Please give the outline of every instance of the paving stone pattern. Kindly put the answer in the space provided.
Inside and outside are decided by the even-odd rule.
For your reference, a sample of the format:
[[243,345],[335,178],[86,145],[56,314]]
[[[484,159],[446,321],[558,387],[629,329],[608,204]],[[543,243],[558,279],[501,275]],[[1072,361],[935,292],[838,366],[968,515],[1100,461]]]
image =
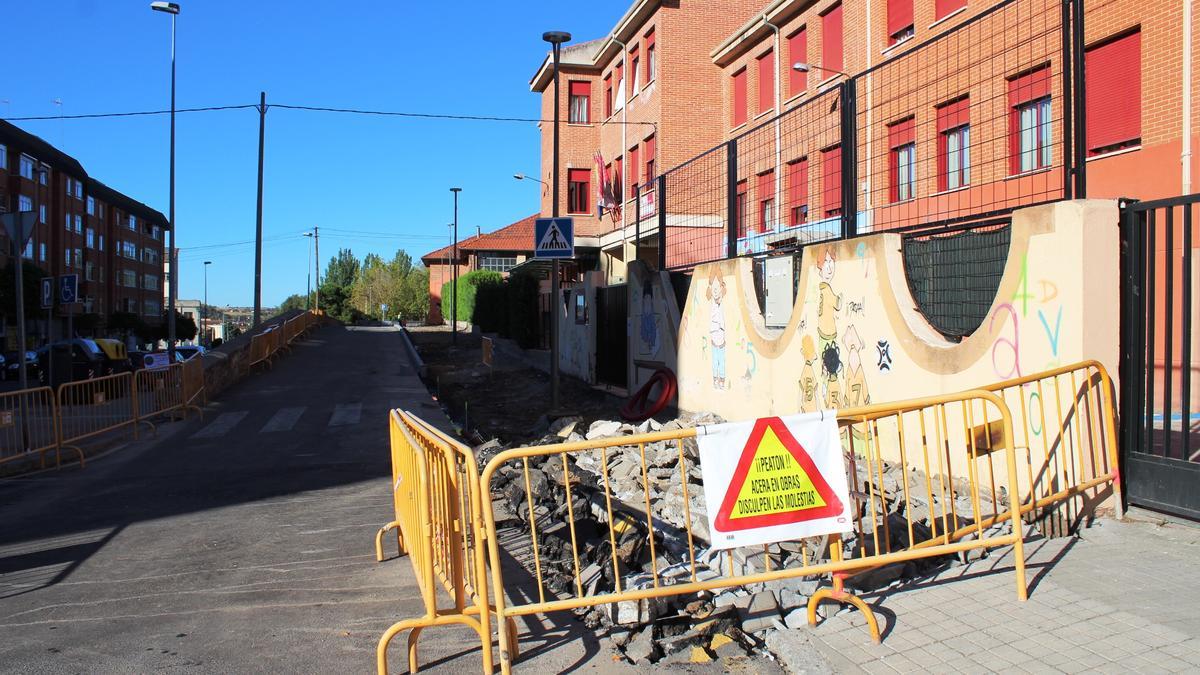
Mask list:
[[885,593],[864,596],[875,607],[885,636],[882,644],[871,643],[862,614],[843,610],[808,632],[809,639],[837,672],[890,673],[894,672],[1165,673],[1200,672],[1200,585],[1195,576],[1200,567],[1200,528],[1109,520],[1082,531],[1082,537],[1036,540],[1027,544],[1027,575],[1032,590],[1028,602],[1017,601],[1011,551],[996,552],[990,557]]

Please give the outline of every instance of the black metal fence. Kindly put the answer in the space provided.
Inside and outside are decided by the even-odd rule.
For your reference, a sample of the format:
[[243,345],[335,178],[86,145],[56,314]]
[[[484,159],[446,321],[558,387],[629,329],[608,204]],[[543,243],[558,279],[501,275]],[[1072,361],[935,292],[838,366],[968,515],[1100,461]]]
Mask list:
[[991,224],[982,223],[953,231],[940,230],[935,234],[921,232],[904,235],[902,250],[909,289],[921,312],[934,328],[948,338],[956,341],[972,334],[988,316],[1007,263],[1011,237],[1011,227],[1005,220]]
[[1200,194],[1150,202],[1130,202],[1122,205],[1121,220],[1121,419],[1124,454],[1123,479],[1128,502],[1196,519],[1200,517],[1200,410],[1196,410],[1200,394],[1196,389],[1193,325],[1199,269],[1193,260],[1200,222]]
[[678,270],[725,258],[796,250],[811,242],[852,237],[869,232],[931,230],[1008,215],[1013,209],[1083,195],[1083,163],[1079,158],[1083,90],[1077,74],[1082,60],[1082,3],[1065,0],[1005,0],[966,21],[806,99],[778,115],[660,176],[657,187],[660,258],[664,268]]

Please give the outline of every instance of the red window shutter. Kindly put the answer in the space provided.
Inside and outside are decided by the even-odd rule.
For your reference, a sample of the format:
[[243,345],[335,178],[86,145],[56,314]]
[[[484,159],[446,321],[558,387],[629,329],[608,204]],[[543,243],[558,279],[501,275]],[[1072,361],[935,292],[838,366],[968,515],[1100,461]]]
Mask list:
[[732,76],[732,103],[733,107],[732,114],[732,125],[735,127],[745,123],[747,114],[746,105],[747,107],[746,69],[743,68]]
[[743,237],[747,235],[746,218],[746,209],[748,198],[748,180],[741,180],[736,184],[737,194],[736,212],[737,224],[737,232],[739,237]]
[[788,195],[790,212],[789,217],[790,224],[795,225],[805,222],[806,218],[803,213],[797,214],[796,209],[806,206],[808,201],[808,159],[804,158],[788,164]]
[[587,81],[571,81],[569,84],[569,92],[571,96],[590,96],[591,88],[591,83]]
[[635,146],[629,150],[630,164],[630,170],[628,175],[629,181],[629,188],[631,195],[639,184],[639,176],[641,167],[639,163],[639,148]]
[[970,103],[969,98],[965,97],[942,105],[937,108],[937,116],[938,132],[942,133],[955,128],[969,124],[969,113]]
[[1047,65],[1033,71],[1009,80],[1009,103],[1012,108],[1050,95],[1050,69]]
[[[822,61],[820,65],[829,70],[842,70],[844,65],[843,56],[843,6],[839,4],[822,16]],[[832,77],[833,73],[825,72],[825,78]]]
[[775,198],[775,184],[774,186],[775,172],[771,170],[757,176],[757,195],[760,206],[757,218],[759,232],[766,232],[770,230],[773,224],[765,221],[765,211],[762,207],[766,202]]
[[623,196],[622,193],[624,185],[623,179],[624,175],[624,166],[623,157],[618,157],[615,161],[615,174],[609,178],[614,189],[614,191],[620,202]]
[[888,125],[889,148],[894,149],[915,142],[915,123],[914,118],[910,118]]
[[913,0],[887,0],[887,30],[889,36],[894,36],[901,31],[912,26],[914,22],[913,17]]
[[[807,30],[803,28],[788,38],[788,64],[807,63]],[[808,85],[806,72],[797,71],[789,65],[788,69],[789,75],[789,96],[795,96],[805,91]]]
[[774,55],[772,50],[758,57],[757,62],[758,88],[758,112],[764,112],[774,107]]
[[650,136],[644,142],[646,172],[645,179],[647,183],[655,179],[654,170],[656,159],[656,141],[655,136]]
[[941,19],[962,7],[966,6],[968,0],[935,0],[935,19]]
[[822,156],[822,178],[823,182],[822,207],[827,215],[835,215],[841,212],[842,189],[841,180],[841,151],[840,146],[834,146],[823,151]]
[[1139,31],[1089,49],[1085,55],[1086,99],[1086,135],[1089,154],[1096,154],[1124,143],[1135,142],[1141,138],[1141,56]]
[[[582,190],[578,194],[579,204],[568,204],[568,211],[575,213],[586,213],[590,212],[590,169],[568,169],[568,184],[581,183]],[[574,211],[572,207],[577,207]]]
[[613,95],[611,75],[604,77],[605,99],[605,118],[610,117],[613,111]]

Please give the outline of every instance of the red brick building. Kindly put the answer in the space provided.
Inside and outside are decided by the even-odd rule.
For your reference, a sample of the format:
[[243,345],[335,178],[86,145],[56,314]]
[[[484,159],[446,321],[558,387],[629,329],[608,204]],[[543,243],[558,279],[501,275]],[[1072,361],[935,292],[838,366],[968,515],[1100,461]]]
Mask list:
[[[599,266],[612,281],[624,280],[626,261],[633,257],[635,236],[642,234],[641,255],[655,260],[657,210],[653,184],[661,170],[681,163],[723,140],[725,129],[721,123],[720,70],[712,66],[710,50],[735,28],[761,9],[761,0],[644,0],[634,3],[606,37],[563,47],[560,58],[560,112],[561,119],[560,214],[575,217],[577,249],[599,249]],[[542,95],[541,118],[552,120],[554,95],[551,56],[546,56],[531,82],[531,90]],[[552,124],[541,124],[542,180],[552,183]],[[598,209],[604,182],[617,208]],[[542,215],[551,215],[551,194],[548,189],[542,197]],[[640,205],[633,197],[640,191]]]
[[[796,241],[788,228],[822,229],[822,221],[841,217],[843,190],[856,189],[859,231],[943,221],[1062,197],[1066,163],[1064,139],[1070,128],[1069,73],[1064,75],[1062,5],[1058,0],[971,1],[967,0],[775,0],[712,51],[712,65],[721,69],[725,140],[738,139],[737,211],[739,238],[766,235],[766,247]],[[1087,197],[1154,199],[1193,191],[1181,167],[1185,161],[1200,169],[1196,156],[1185,157],[1183,136],[1199,142],[1200,104],[1193,89],[1191,120],[1183,118],[1182,5],[1158,0],[1145,4],[1089,1],[1084,5]],[[856,75],[857,186],[843,186],[836,89],[848,75]]]
[[468,272],[476,270],[492,270],[506,275],[510,269],[524,262],[532,256],[534,233],[534,222],[539,215],[534,214],[495,231],[470,237],[458,242],[458,257],[455,263],[453,244],[423,255],[421,260],[429,272],[429,313],[426,322],[431,325],[441,324],[444,320],[441,308],[443,284],[453,281],[455,266],[460,278]]
[[[147,286],[161,287],[163,276],[163,245],[168,224],[163,214],[90,178],[79,162],[40,138],[6,122],[0,121],[0,211],[36,211],[38,215],[34,234],[24,251],[24,258],[40,267],[46,275],[79,274],[79,302],[71,306],[55,306],[49,327],[44,320],[27,323],[30,344],[40,344],[48,336],[56,340],[67,335],[68,313],[73,317],[77,335],[106,335],[105,325],[112,312],[131,310],[150,326],[162,323],[161,290],[155,291]],[[11,244],[6,233],[0,233],[0,257],[11,275]],[[15,317],[5,317],[5,348],[16,347]],[[38,283],[37,279],[26,279],[26,283]]]

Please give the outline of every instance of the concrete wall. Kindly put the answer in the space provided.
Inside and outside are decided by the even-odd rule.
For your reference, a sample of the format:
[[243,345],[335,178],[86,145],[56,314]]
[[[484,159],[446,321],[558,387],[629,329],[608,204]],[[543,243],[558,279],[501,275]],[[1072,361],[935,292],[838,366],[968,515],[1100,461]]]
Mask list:
[[697,266],[681,321],[678,340],[679,407],[688,411],[711,411],[731,420],[896,400],[961,390],[1089,358],[1100,360],[1117,377],[1119,309],[1117,203],[1092,199],[1023,209],[1013,216],[1011,247],[997,295],[981,327],[959,344],[946,340],[924,319],[907,287],[899,234],[883,234],[804,248],[796,304],[785,329],[766,330],[754,291],[751,259],[742,258]]
[[263,321],[258,331],[250,331],[214,349],[208,350],[203,357],[206,393],[210,401],[225,389],[234,384],[246,375],[250,352],[250,345],[252,334],[260,333],[270,326],[279,325],[303,312],[299,310],[294,310]]

